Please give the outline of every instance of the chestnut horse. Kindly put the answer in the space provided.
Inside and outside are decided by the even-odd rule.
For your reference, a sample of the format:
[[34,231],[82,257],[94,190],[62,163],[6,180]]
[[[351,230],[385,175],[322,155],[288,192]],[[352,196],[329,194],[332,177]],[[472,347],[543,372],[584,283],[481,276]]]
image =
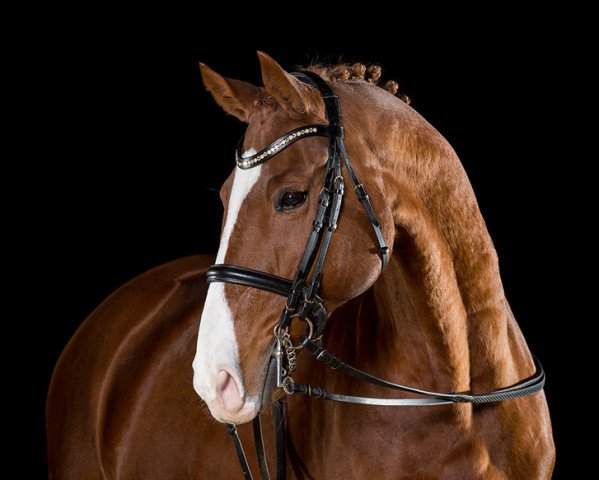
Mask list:
[[[324,268],[320,292],[330,316],[323,337],[328,350],[360,369],[397,383],[434,391],[482,393],[513,384],[535,372],[533,360],[504,295],[497,257],[466,175],[456,155],[443,137],[406,103],[377,85],[380,69],[341,65],[314,69],[327,80],[341,100],[346,147],[368,191],[389,250],[389,265],[383,273],[370,223],[355,195],[347,194]],[[265,385],[275,326],[286,298],[239,285],[206,282],[205,273],[215,259],[197,255],[163,265],[132,280],[105,300],[77,331],[60,358],[51,383],[47,409],[48,452],[51,479],[243,478],[233,446],[221,422],[237,424],[254,472],[258,471],[247,423],[283,392]],[[288,478],[315,479],[550,479],[555,457],[550,418],[543,392],[528,397],[475,406],[467,403],[422,407],[387,407],[343,404],[295,395],[285,397]],[[328,153],[326,138],[311,136],[293,144],[270,161],[246,170],[236,167],[220,190],[225,209],[220,247],[215,262],[234,264],[292,279],[311,230]],[[203,83],[225,111],[248,123],[243,149],[248,156],[290,130],[308,124],[325,124],[324,105],[319,93],[287,73],[271,58],[260,52],[263,87],[225,78],[202,64]],[[385,396],[381,389],[339,374],[299,352],[295,380],[351,395]],[[273,439],[267,427],[265,441],[271,462]],[[298,335],[303,327],[296,321],[292,334]]]

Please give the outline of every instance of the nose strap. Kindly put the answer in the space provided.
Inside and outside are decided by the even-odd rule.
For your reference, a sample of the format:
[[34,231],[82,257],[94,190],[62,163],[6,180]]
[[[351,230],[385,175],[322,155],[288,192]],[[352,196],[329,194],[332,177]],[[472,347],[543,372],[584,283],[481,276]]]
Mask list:
[[[293,289],[293,281],[282,277],[240,266],[227,264],[217,264],[210,267],[207,273],[207,282],[211,283],[215,282],[228,283],[255,288],[266,291],[285,297],[289,297]],[[323,301],[321,297],[316,295],[312,301],[305,302],[309,288],[304,286],[301,290],[301,299],[300,303],[306,303],[303,310],[313,323],[314,329],[314,334],[317,336],[321,334],[324,328],[328,315],[323,305]]]
[[229,283],[256,288],[287,297],[291,291],[293,282],[291,280],[264,272],[259,271],[235,265],[225,264],[217,264],[210,267],[207,273],[207,282],[210,283],[216,282]]

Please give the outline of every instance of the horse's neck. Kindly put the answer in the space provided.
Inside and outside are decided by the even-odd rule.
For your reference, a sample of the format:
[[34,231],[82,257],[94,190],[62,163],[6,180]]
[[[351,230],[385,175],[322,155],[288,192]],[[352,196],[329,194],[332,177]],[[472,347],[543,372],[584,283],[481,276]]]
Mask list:
[[[388,205],[396,227],[393,257],[388,269],[362,298],[351,303],[345,310],[360,308],[361,312],[354,312],[357,318],[354,351],[357,358],[365,358],[375,342],[378,346],[376,355],[378,372],[382,368],[388,373],[399,370],[397,374],[421,387],[458,391],[472,389],[477,392],[504,386],[533,372],[529,352],[505,298],[499,273],[497,256],[481,215],[472,189],[459,160],[445,139],[414,112],[406,109],[394,122],[389,121],[385,141],[396,149],[393,157],[386,148],[378,161],[365,166],[367,177],[384,179],[383,196],[373,199],[381,209]],[[369,133],[382,141],[380,130]],[[346,328],[340,335],[350,342]],[[376,313],[375,317],[363,314],[369,310]],[[367,345],[360,342],[360,337],[370,340]]]
[[470,184],[459,160],[451,148],[439,134],[427,124],[419,124],[416,136],[412,135],[408,142],[399,142],[398,157],[384,166],[386,185],[397,229],[394,255],[423,333],[426,339],[431,361],[451,379],[455,388],[471,388],[478,391],[499,387],[531,373],[532,367],[528,350],[514,319],[503,291],[496,252],[489,235]]
[[396,242],[396,250],[386,270],[371,289],[342,307],[335,312],[326,335],[325,346],[353,365],[389,380],[431,390],[454,391],[467,390],[469,383],[469,371],[467,337],[464,315],[459,306],[441,315],[431,312],[430,301],[437,294],[428,290],[419,274],[420,269],[411,264],[415,253],[406,251],[398,252],[399,246]]
[[325,346],[345,360],[371,373],[416,387],[440,391],[488,391],[514,382],[531,372],[527,359],[527,349],[501,290],[482,275],[469,280],[463,272],[459,275],[454,269],[455,259],[447,245],[430,232],[421,237],[416,231],[409,232],[400,227],[388,268],[367,292],[335,311],[326,336]]

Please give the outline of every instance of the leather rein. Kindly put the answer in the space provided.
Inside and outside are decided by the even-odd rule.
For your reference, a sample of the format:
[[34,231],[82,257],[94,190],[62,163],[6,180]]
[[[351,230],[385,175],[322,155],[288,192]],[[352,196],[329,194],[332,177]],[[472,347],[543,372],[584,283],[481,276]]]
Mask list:
[[[318,75],[309,71],[292,72],[294,77],[318,90],[324,102],[328,125],[309,125],[292,130],[262,150],[248,157],[242,156],[243,136],[236,151],[236,164],[239,169],[249,169],[268,160],[298,140],[312,136],[324,136],[329,138],[329,154],[325,169],[324,185],[319,195],[317,211],[306,246],[294,279],[288,279],[236,265],[222,264],[213,265],[207,272],[207,283],[217,282],[230,283],[264,290],[287,298],[286,304],[274,329],[275,345],[271,358],[276,370],[276,385],[289,395],[297,393],[317,398],[345,403],[384,406],[426,406],[465,403],[477,404],[501,401],[532,395],[543,389],[546,376],[539,361],[533,356],[536,370],[533,375],[513,385],[482,394],[434,392],[397,384],[374,376],[350,366],[323,348],[321,339],[328,316],[323,300],[318,294],[322,278],[322,271],[333,233],[336,229],[345,190],[342,168],[343,164],[360,202],[370,222],[377,241],[382,271],[387,267],[388,249],[382,234],[379,221],[375,213],[366,190],[356,174],[344,145],[339,99],[329,85]],[[362,397],[332,393],[320,388],[295,382],[291,376],[296,367],[296,351],[303,347],[317,360],[337,371],[374,385],[419,395],[423,398],[401,398],[397,399]],[[278,401],[274,403],[277,468],[276,480],[286,479],[286,457],[283,403]],[[260,470],[260,479],[265,480],[269,478],[259,414],[253,421],[254,437]],[[252,480],[252,475],[235,426],[231,424],[226,427],[232,437],[245,479]],[[289,330],[294,317],[307,323],[308,334],[300,344],[293,345]]]

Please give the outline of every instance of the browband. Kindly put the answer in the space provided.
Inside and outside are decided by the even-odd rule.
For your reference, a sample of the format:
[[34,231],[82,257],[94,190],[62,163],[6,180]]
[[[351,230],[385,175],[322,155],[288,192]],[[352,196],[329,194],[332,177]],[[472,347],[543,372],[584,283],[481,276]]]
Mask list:
[[248,169],[265,162],[297,141],[303,138],[314,136],[328,136],[337,134],[338,128],[332,128],[328,125],[321,125],[309,125],[300,127],[293,130],[278,138],[268,146],[256,153],[246,157],[243,156],[242,152],[245,135],[240,138],[235,154],[235,160],[238,167],[242,169]]

